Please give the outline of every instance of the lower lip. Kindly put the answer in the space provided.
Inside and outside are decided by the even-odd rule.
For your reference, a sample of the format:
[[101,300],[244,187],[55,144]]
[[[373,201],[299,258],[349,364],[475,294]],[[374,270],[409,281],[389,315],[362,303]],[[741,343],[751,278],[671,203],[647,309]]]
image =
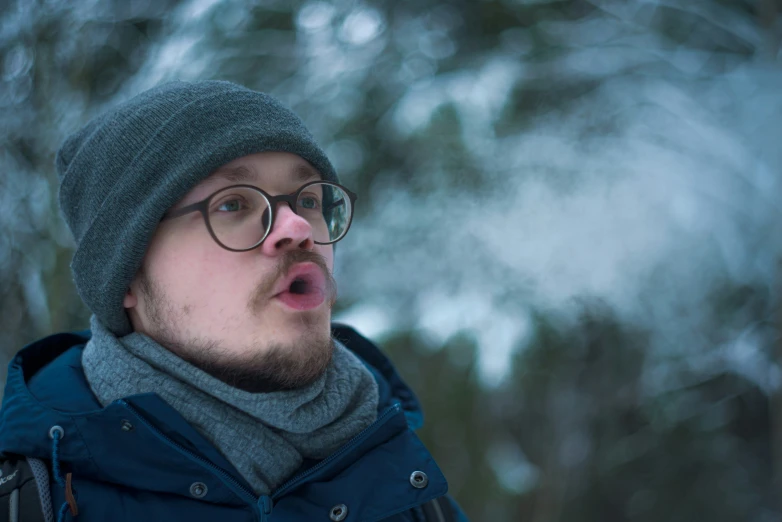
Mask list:
[[286,291],[279,294],[275,297],[288,307],[300,311],[311,310],[321,305],[325,299],[321,292],[310,292],[306,294],[296,294]]

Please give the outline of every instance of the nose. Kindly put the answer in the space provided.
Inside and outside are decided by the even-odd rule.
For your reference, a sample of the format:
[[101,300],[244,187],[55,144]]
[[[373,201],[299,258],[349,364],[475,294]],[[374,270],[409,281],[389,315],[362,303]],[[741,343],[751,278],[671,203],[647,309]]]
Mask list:
[[294,213],[287,203],[280,202],[274,212],[274,218],[271,230],[261,246],[261,250],[265,255],[276,256],[288,251],[300,249],[307,250],[313,250],[315,246],[312,227],[306,219]]

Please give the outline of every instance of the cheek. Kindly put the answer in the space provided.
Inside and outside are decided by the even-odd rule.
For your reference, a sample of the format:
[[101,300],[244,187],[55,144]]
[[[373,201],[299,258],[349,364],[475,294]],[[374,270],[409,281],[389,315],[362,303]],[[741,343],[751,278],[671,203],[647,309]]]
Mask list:
[[332,245],[328,245],[324,246],[316,246],[316,252],[322,256],[325,260],[330,273],[333,273],[334,263],[334,251]]
[[257,285],[258,276],[252,277],[249,267],[238,264],[236,258],[205,254],[201,256],[182,259],[180,263],[168,265],[164,278],[167,295],[176,309],[186,309],[195,329],[213,327],[216,321],[221,325],[230,318],[237,320],[242,317]]
[[171,298],[176,300],[189,299],[197,296],[205,292],[213,291],[212,285],[214,281],[214,277],[209,271],[205,270],[206,266],[200,260],[183,253],[171,255],[160,262],[154,270],[155,280],[163,287]]
[[168,295],[175,300],[186,300],[201,301],[204,295],[215,296],[227,288],[235,288],[231,281],[233,274],[242,273],[241,267],[237,266],[239,256],[233,255],[221,248],[208,238],[210,242],[203,242],[189,238],[168,236],[150,244],[145,261],[146,271],[156,283],[163,287]]

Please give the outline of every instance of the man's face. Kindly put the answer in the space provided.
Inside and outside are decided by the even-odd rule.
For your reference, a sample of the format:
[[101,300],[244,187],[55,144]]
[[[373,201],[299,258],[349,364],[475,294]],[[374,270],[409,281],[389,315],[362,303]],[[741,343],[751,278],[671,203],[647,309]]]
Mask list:
[[[307,385],[321,375],[330,361],[333,348],[330,332],[331,310],[336,294],[331,274],[333,267],[333,247],[314,244],[312,227],[307,220],[297,215],[284,203],[275,208],[273,228],[260,247],[244,252],[233,252],[220,247],[210,235],[201,212],[192,212],[176,218],[162,221],[150,243],[140,271],[132,283],[124,302],[135,331],[146,334],[171,351],[232,386],[254,392],[296,388]],[[297,155],[279,152],[266,152],[239,158],[222,167],[188,193],[172,210],[203,200],[219,189],[238,184],[255,185],[271,195],[293,193],[307,181],[321,179],[314,167]],[[290,279],[304,273],[304,296],[300,297],[301,277],[291,294]]]

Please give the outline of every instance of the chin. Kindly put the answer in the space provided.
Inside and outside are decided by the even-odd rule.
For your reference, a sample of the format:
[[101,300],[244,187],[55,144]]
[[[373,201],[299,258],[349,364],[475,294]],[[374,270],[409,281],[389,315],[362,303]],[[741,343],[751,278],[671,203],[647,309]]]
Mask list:
[[270,323],[268,328],[261,328],[259,332],[260,336],[273,330],[280,341],[300,339],[303,336],[313,337],[326,336],[330,336],[330,327],[331,315],[328,310],[312,310],[293,314],[286,314]]

